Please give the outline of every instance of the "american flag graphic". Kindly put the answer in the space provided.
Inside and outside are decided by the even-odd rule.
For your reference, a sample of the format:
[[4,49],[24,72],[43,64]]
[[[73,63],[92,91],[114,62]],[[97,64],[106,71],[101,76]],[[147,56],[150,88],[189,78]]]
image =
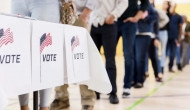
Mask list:
[[79,46],[79,39],[77,35],[76,37],[74,36],[71,40],[71,46],[73,52],[75,48],[75,47]]
[[45,35],[44,33],[40,39],[40,53],[42,53],[45,47],[50,46],[48,45],[52,45],[52,37],[51,37],[49,32],[46,36],[46,32]]
[[13,34],[14,33],[10,32],[10,28],[9,28],[5,31],[2,29],[0,29],[0,47],[5,44],[6,45],[9,43],[13,43]]

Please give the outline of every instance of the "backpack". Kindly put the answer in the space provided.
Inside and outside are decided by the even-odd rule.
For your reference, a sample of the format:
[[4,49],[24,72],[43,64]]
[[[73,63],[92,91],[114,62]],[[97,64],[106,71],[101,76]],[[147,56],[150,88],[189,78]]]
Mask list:
[[66,0],[62,0],[61,13],[61,23],[64,24],[70,24],[71,25],[75,23],[76,19],[78,19],[78,16],[76,14],[76,8],[73,2],[73,0],[69,0],[67,4],[65,1]]

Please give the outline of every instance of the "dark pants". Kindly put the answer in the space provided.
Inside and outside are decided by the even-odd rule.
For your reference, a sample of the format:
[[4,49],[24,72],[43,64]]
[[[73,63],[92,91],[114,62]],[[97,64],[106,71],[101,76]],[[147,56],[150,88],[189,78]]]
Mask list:
[[146,58],[149,47],[150,42],[151,40],[150,36],[142,35],[137,35],[135,41],[135,49],[134,47],[135,55],[135,61],[134,76],[134,83],[144,83],[145,71]]
[[124,21],[120,21],[117,23],[118,29],[118,39],[121,35],[123,39],[123,47],[125,63],[125,70],[124,83],[124,87],[122,88],[126,88],[130,89],[131,87],[131,83],[133,78],[134,68],[134,49],[133,51],[135,38],[136,37],[137,25],[138,24],[130,22],[124,23],[122,22]]
[[115,93],[117,92],[116,79],[116,69],[115,58],[116,50],[117,34],[117,26],[116,24],[112,25],[108,25],[106,24],[102,26],[100,26],[97,28],[93,26],[92,26],[91,30],[91,34],[92,38],[98,49],[100,52],[100,47],[103,45],[106,61],[106,69],[110,80],[112,85],[112,92],[110,93]]
[[173,66],[176,53],[176,48],[177,48],[175,39],[168,39],[167,48],[167,54],[169,50],[169,69],[172,69]]
[[[154,46],[154,40],[156,39],[152,39],[150,43],[150,45],[148,51],[148,55],[147,55],[150,59],[152,63],[152,65],[154,72],[155,77],[157,78],[159,73],[161,73],[161,69],[160,62],[158,55],[158,48]],[[148,63],[147,62],[149,61],[146,61],[146,69],[148,68]],[[149,58],[145,59],[148,60],[148,59]],[[144,70],[146,71],[148,70]]]
[[182,68],[186,66],[188,63],[189,65],[189,48],[190,44],[188,42],[184,41],[182,41],[181,46],[181,66]]

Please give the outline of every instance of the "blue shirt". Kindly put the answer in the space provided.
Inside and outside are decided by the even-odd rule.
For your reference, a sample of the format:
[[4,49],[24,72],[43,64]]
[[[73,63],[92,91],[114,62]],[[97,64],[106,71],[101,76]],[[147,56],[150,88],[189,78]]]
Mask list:
[[177,40],[179,36],[179,27],[180,29],[179,25],[183,23],[183,20],[181,16],[177,14],[173,15],[171,15],[170,22],[169,23],[168,38],[171,39],[176,39]]

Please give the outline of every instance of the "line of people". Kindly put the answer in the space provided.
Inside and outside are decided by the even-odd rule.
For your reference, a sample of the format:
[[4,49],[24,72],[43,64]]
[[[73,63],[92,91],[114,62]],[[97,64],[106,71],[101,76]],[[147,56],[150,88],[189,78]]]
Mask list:
[[[123,91],[122,97],[127,98],[130,94],[131,87],[138,88],[142,88],[145,80],[148,75],[148,58],[151,59],[156,81],[162,82],[166,57],[166,53],[170,57],[169,70],[171,73],[173,65],[177,47],[179,47],[181,40],[181,35],[184,34],[184,39],[180,47],[182,52],[178,67],[184,67],[188,63],[187,59],[189,60],[187,49],[190,49],[190,24],[185,16],[184,17],[185,24],[184,25],[184,33],[182,30],[183,18],[175,12],[176,4],[168,1],[164,2],[162,10],[154,8],[154,0],[102,0],[101,2],[98,0],[75,0],[74,2],[76,6],[78,18],[74,24],[75,26],[79,26],[88,29],[97,48],[100,51],[101,46],[103,46],[106,60],[106,69],[112,85],[112,90],[110,94],[109,100],[111,104],[118,104],[119,100],[117,96],[116,71],[115,56],[118,39],[122,36],[123,40],[123,47],[125,67]],[[11,9],[11,13],[23,15],[35,18],[39,20],[58,23],[60,22],[60,0],[12,0]],[[51,89],[40,90],[40,110],[65,110],[70,106],[69,99],[69,94],[67,90],[68,86],[67,84],[55,88],[55,92],[56,92],[54,101],[49,105]],[[80,89],[82,110],[93,110],[95,102],[95,100],[100,98],[100,93],[98,93],[88,89],[88,87],[84,85],[80,85]],[[19,95],[21,110],[29,110],[28,104],[29,102],[29,94]],[[159,41],[161,42],[162,52],[161,59],[159,59],[158,50]],[[90,17],[92,25],[90,25],[88,21]],[[91,26],[91,30],[88,28]],[[169,50],[168,54],[166,50]]]

